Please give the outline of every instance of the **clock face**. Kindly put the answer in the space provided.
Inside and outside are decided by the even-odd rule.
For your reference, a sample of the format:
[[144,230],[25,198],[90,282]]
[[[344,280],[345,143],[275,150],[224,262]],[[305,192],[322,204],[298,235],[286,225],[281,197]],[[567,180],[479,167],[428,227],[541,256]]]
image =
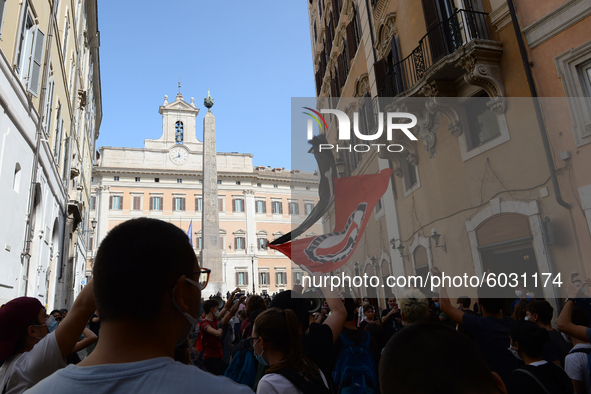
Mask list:
[[181,165],[186,163],[188,159],[188,154],[187,150],[181,147],[174,147],[169,151],[169,155],[170,159],[173,163],[177,165]]

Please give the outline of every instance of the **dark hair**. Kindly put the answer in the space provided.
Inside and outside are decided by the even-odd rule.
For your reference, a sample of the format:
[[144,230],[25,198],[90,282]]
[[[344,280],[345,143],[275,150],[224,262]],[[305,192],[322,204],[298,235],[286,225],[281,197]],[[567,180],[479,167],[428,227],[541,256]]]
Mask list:
[[51,315],[53,315],[55,313],[59,313],[61,316],[61,311],[59,309],[55,309],[51,311],[50,314]]
[[256,310],[265,310],[267,309],[267,305],[263,298],[261,296],[257,295],[252,295],[247,299],[246,304],[246,316],[250,321],[250,317],[252,313]]
[[375,313],[375,309],[373,305],[369,304],[370,305],[365,306],[363,310],[364,313],[370,310],[374,311]]
[[318,370],[312,361],[307,358],[303,350],[301,339],[301,332],[297,317],[293,310],[288,309],[282,310],[278,308],[270,308],[259,314],[254,323],[253,334],[256,330],[256,335],[262,338],[267,342],[271,343],[275,348],[285,354],[285,358],[275,365],[267,369],[265,373],[271,373],[279,370],[292,369],[309,376],[317,376]]
[[485,284],[478,289],[478,303],[481,308],[485,310],[489,313],[494,314],[499,313],[503,307],[505,302],[504,298],[495,297],[495,289],[490,287]]
[[355,320],[357,316],[356,317],[355,311],[356,305],[354,300],[350,294],[346,293],[344,295],[343,293],[344,301],[344,306],[347,313],[347,316],[346,321],[350,321]]
[[469,297],[465,296],[462,296],[458,298],[457,301],[459,303],[464,307],[462,308],[469,308],[471,303],[471,299]]
[[[34,316],[36,317],[30,321],[26,326],[19,334],[16,343],[15,349],[12,354],[14,354],[18,352],[24,348],[26,340],[28,333],[28,327],[32,325],[41,325],[41,323],[38,318],[38,316]],[[2,362],[0,362],[0,366],[2,366]]]
[[147,218],[137,218],[122,223],[113,228],[102,241],[96,256],[93,270],[95,299],[97,308],[102,321],[132,320],[145,321],[153,320],[162,307],[167,293],[170,293],[179,277],[193,272],[197,258],[185,232],[172,224],[159,220]]
[[63,314],[67,314],[68,313],[68,309],[64,308],[60,309],[59,311],[63,316]]
[[530,300],[522,299],[520,300],[519,300],[515,306],[512,316],[515,320],[525,320],[526,313],[527,309],[527,307],[532,301]]
[[572,310],[571,322],[576,325],[585,326],[585,327],[589,327],[589,316],[585,310],[579,307],[574,307]]
[[531,315],[537,314],[543,324],[547,325],[551,324],[553,313],[553,308],[549,302],[545,300],[535,300],[527,305],[526,310],[530,312]]
[[[442,324],[432,323],[419,323],[408,326],[396,333],[386,345],[382,354],[379,369],[379,378],[381,393],[413,394],[418,393],[450,393],[459,394],[486,393],[486,394],[499,392],[490,370],[481,352],[475,343],[455,330]],[[425,371],[437,371],[437,379],[425,379]],[[424,356],[429,353],[429,357]]]
[[510,334],[512,341],[518,343],[520,349],[526,354],[531,357],[538,357],[541,355],[545,342],[549,340],[549,335],[546,329],[540,327],[533,322],[524,320],[522,321],[514,321],[511,326],[510,330]]
[[290,309],[296,314],[302,332],[305,332],[309,326],[309,318],[310,300],[297,293],[290,290],[286,290],[277,294],[273,299],[271,303],[271,307],[276,307],[283,310]]
[[218,301],[213,299],[208,299],[210,300],[205,301],[203,305],[204,311],[205,315],[206,314],[210,313],[211,309],[214,307],[218,308]]

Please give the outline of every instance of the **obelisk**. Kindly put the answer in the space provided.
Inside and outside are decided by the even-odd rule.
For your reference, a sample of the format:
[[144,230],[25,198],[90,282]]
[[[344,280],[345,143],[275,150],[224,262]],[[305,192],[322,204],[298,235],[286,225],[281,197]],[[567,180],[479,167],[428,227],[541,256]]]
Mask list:
[[211,111],[214,101],[208,89],[208,95],[204,100],[204,106],[208,108],[204,118],[203,135],[203,174],[202,195],[203,201],[202,224],[202,239],[203,245],[200,257],[200,266],[211,269],[209,283],[202,293],[202,296],[207,299],[208,295],[219,293],[226,294],[226,286],[223,282],[222,247],[219,240],[219,223],[217,177],[216,144],[215,117]]

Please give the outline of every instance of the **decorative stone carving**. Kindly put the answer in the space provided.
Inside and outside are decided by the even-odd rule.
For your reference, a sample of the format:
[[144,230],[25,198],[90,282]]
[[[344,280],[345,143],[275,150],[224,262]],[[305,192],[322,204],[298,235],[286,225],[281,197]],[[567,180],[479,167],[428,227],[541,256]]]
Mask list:
[[475,53],[462,57],[458,62],[457,66],[461,67],[468,72],[464,76],[465,81],[472,85],[478,86],[484,89],[491,99],[487,104],[493,112],[499,115],[504,113],[506,109],[506,99],[504,93],[504,87],[500,67],[496,59],[479,58]]
[[384,14],[386,9],[389,2],[389,0],[378,0],[377,4],[374,7],[373,14],[374,12],[374,20],[380,20]]
[[364,73],[359,76],[355,81],[355,85],[354,94],[355,97],[363,97],[369,91],[370,87],[369,82],[368,73]]
[[391,12],[381,19],[378,25],[378,39],[375,44],[375,48],[378,52],[380,58],[385,58],[391,50],[391,39],[397,34],[396,17],[396,12]]
[[417,125],[419,128],[418,137],[422,140],[425,151],[429,152],[431,158],[435,156],[436,152],[435,145],[436,147],[436,134],[439,127],[440,121],[442,114],[441,112],[431,111],[426,108],[420,116],[417,116]]

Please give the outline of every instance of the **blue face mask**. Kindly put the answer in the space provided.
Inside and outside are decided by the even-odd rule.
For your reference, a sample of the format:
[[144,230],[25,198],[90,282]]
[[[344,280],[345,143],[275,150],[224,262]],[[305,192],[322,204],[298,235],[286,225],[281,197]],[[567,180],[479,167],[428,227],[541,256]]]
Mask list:
[[49,316],[46,320],[46,323],[48,330],[50,333],[56,330],[59,324],[57,322],[53,316]]
[[[256,354],[256,351],[254,351],[254,345],[253,347],[253,352],[255,356],[256,360],[264,366],[268,366],[268,364],[264,359],[262,356],[264,352],[264,348],[261,354],[259,355]],[[257,340],[258,342],[258,339]]]

